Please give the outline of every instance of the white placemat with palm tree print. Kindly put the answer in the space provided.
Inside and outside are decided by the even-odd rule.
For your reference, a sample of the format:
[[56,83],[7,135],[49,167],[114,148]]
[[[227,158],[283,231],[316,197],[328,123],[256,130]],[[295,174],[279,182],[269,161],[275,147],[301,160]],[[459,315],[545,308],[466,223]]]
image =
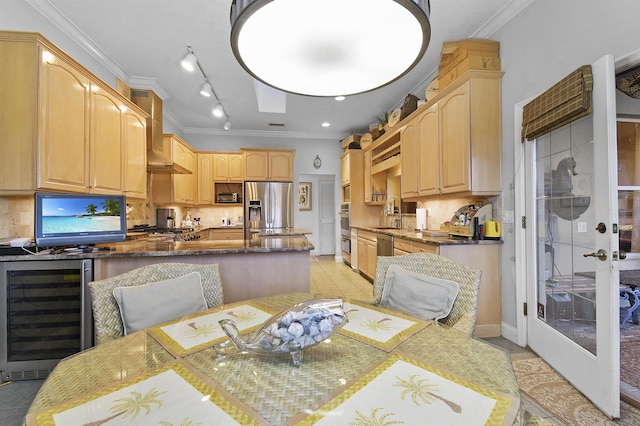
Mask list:
[[374,425],[407,425],[428,424],[453,426],[493,425],[512,424],[518,411],[519,400],[502,395],[439,370],[404,355],[393,353],[370,371],[364,374],[332,399],[296,424],[307,425],[353,425],[357,426]]
[[379,307],[374,308],[363,303],[359,303],[351,301],[344,303],[344,309],[349,321],[340,329],[340,333],[387,351],[391,351],[405,339],[421,330],[433,322],[423,320],[405,315],[399,312],[387,310]]
[[213,345],[228,339],[219,324],[221,319],[230,319],[234,321],[242,334],[251,331],[260,326],[274,314],[247,302],[239,302],[183,318],[179,320],[159,325],[149,328],[148,332],[166,348],[178,356],[183,356]]
[[227,394],[221,389],[215,389],[206,383],[186,366],[179,362],[175,362],[147,374],[119,384],[107,389],[61,406],[28,416],[27,425],[81,425],[85,426],[110,425],[160,425],[164,426],[223,425],[250,425],[265,424],[265,421],[247,407]]

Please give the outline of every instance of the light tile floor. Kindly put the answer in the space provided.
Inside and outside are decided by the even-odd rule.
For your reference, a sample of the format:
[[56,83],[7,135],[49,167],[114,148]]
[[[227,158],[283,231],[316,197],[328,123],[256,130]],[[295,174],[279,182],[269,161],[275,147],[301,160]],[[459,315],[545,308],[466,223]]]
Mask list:
[[[347,265],[336,261],[334,256],[311,256],[311,292],[333,297],[342,297],[363,300],[372,300],[372,284]],[[11,382],[0,385],[0,426],[20,426],[31,403],[43,381],[41,380]],[[501,337],[483,339],[487,342],[509,351],[512,357],[518,357],[535,356],[532,352],[513,343]],[[524,396],[523,401],[526,410],[559,425],[563,425]]]

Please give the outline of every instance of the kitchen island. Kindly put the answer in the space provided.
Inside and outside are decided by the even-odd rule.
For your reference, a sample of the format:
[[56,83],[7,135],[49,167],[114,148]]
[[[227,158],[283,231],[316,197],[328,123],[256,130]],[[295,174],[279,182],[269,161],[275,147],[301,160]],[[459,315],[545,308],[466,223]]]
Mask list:
[[94,280],[107,278],[143,266],[156,263],[173,262],[205,264],[218,263],[223,284],[224,302],[229,303],[254,298],[292,292],[310,292],[310,252],[315,247],[304,237],[272,237],[267,239],[214,241],[210,240],[182,241],[162,241],[141,239],[103,245],[88,253],[78,250],[66,250],[61,253],[52,253],[45,250],[38,254],[16,255],[0,255],[0,262],[82,259],[93,259]]

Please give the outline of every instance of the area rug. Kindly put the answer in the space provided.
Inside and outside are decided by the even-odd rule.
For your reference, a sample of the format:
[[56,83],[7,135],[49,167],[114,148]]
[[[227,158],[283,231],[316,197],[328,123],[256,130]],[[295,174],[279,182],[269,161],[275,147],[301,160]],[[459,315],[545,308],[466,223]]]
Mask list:
[[540,358],[513,359],[514,370],[522,393],[535,402],[546,411],[567,425],[589,426],[600,425],[640,425],[640,410],[621,401],[621,415],[619,421],[611,421],[586,398],[565,380],[554,370]]
[[640,388],[640,336],[632,339],[621,339],[620,344],[620,377],[622,381],[636,388]]

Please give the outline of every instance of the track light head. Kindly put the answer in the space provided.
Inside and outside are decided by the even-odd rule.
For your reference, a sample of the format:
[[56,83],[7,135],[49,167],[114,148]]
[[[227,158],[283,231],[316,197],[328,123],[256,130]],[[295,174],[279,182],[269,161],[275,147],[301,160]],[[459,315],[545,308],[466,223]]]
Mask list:
[[212,88],[211,84],[207,81],[205,81],[202,86],[200,90],[200,94],[206,97],[211,97],[212,93]]
[[194,71],[195,67],[197,63],[197,58],[194,53],[190,50],[189,51],[184,57],[181,62],[182,67],[187,70],[190,71]]
[[224,130],[229,130],[231,126],[231,123],[228,119],[224,124],[223,126]]
[[224,116],[225,114],[224,110],[221,104],[219,102],[214,108],[212,112],[214,116],[219,118]]

